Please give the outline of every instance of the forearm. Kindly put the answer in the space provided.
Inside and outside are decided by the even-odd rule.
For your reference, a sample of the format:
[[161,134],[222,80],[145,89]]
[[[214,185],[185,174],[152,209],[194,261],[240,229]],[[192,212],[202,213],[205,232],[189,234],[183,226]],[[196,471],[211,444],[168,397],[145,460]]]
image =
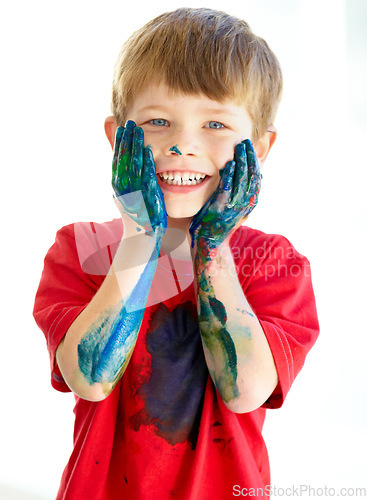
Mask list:
[[262,405],[275,389],[278,380],[274,361],[268,344],[260,323],[251,308],[243,292],[239,282],[234,261],[228,245],[222,244],[213,258],[203,261],[199,254],[194,262],[197,284],[199,323],[207,365],[214,383],[227,407],[232,411],[240,413],[251,411]]
[[140,242],[132,252],[131,245],[126,244],[127,238],[123,239],[116,253],[109,273],[93,299],[72,324],[57,350],[56,356],[62,375],[71,389],[82,398],[96,401],[104,399],[111,391],[125,370],[134,348],[140,328],[150,288],[155,272],[160,244],[153,236],[142,236],[144,242]]

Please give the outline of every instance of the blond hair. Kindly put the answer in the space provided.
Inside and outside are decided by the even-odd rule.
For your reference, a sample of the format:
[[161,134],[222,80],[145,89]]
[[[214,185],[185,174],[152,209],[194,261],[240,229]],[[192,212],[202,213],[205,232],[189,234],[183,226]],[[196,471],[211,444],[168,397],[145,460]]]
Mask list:
[[253,33],[246,22],[222,12],[204,8],[181,8],[174,11],[160,15],[132,34],[122,48],[115,66],[113,81],[111,110],[119,125],[124,125],[127,107],[137,93],[150,82],[163,81],[173,90],[194,95],[203,94],[212,99],[221,102],[230,99],[245,105],[253,124],[252,139],[255,143],[273,122],[281,96],[282,86],[282,75],[278,60],[265,41]]

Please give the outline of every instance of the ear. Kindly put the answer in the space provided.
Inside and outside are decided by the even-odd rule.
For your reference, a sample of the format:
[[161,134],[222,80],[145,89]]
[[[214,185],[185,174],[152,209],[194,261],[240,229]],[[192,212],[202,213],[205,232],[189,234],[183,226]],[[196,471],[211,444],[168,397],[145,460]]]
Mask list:
[[110,116],[105,119],[104,126],[105,133],[111,145],[112,151],[114,148],[115,134],[118,126],[116,120],[115,116]]
[[261,167],[265,161],[270,150],[275,142],[277,135],[277,129],[272,125],[269,126],[267,131],[254,145],[255,152],[259,163]]

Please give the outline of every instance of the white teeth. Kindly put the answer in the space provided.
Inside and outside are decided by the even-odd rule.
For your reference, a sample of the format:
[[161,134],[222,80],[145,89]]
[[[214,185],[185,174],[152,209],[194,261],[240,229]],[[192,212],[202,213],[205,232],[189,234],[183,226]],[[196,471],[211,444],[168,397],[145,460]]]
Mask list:
[[201,173],[189,172],[179,172],[181,171],[174,172],[170,171],[160,172],[159,175],[161,180],[165,183],[172,185],[195,185],[201,183],[205,179],[206,175]]

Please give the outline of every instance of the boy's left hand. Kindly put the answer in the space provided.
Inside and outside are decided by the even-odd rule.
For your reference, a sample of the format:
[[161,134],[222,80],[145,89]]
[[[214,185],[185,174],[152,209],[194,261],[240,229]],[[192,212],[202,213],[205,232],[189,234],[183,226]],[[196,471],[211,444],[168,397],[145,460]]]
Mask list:
[[232,230],[236,229],[249,215],[257,204],[261,181],[261,175],[256,155],[250,140],[246,140],[235,147],[234,159],[228,162],[220,173],[221,177],[218,187],[201,209],[193,218],[189,229],[192,239],[192,248],[196,244],[201,249],[202,257],[209,256],[210,252],[220,246],[227,238]]

